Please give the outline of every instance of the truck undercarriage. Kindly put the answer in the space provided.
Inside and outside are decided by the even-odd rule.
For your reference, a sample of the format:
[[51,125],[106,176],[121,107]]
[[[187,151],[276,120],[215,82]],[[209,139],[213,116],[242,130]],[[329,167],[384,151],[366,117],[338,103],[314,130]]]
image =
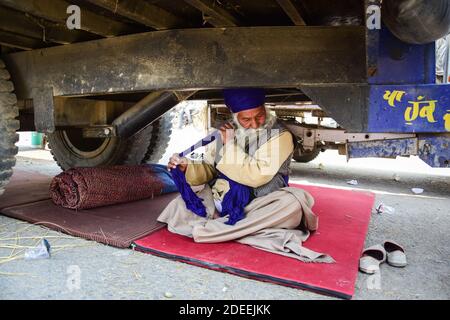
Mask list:
[[[167,146],[171,128],[171,109],[183,100],[208,100],[211,105],[223,103],[220,89],[230,87],[265,87],[267,92],[267,102],[276,105],[288,102],[317,105],[322,116],[334,119],[340,127],[307,126],[295,120],[298,110],[288,108],[277,113],[289,123],[301,146],[296,159],[308,159],[320,149],[338,148],[349,157],[389,157],[418,155],[432,167],[449,167],[450,84],[436,84],[434,41],[450,32],[450,1],[308,0],[221,1],[213,0],[142,1],[138,0],[79,0],[69,3],[63,0],[0,0],[0,164],[0,191],[8,181],[17,151],[15,130],[38,131],[47,133],[55,158],[62,168],[157,161]],[[80,18],[79,29],[69,30],[68,24],[78,7]]]

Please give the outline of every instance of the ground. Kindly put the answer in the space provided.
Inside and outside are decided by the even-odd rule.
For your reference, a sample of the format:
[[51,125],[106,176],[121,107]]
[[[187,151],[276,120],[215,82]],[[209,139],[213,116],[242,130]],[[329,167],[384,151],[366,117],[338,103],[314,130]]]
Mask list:
[[[209,270],[125,249],[119,249],[68,236],[0,215],[0,299],[257,299],[334,299],[325,296]],[[376,194],[376,204],[383,203],[394,208],[396,212],[380,214],[373,212],[366,241],[366,246],[381,243],[387,239],[393,239],[405,247],[409,263],[406,268],[393,268],[384,263],[381,267],[380,286],[363,273],[359,272],[354,299],[450,299],[450,252],[448,231],[450,227],[450,169],[431,169],[415,157],[395,159],[354,159],[347,163],[345,158],[332,151],[327,151],[309,164],[292,163],[292,182],[370,191]],[[21,149],[16,168],[50,174],[56,174],[60,171],[47,152]],[[54,249],[54,255],[48,260],[24,260],[20,254],[27,248],[19,247],[34,245],[43,236],[47,237]],[[172,146],[161,161],[165,162],[169,154],[190,144],[185,146]],[[423,194],[416,195],[410,190],[415,187],[424,188]],[[359,184],[353,187],[345,182],[355,178]],[[76,282],[71,282],[79,271],[80,278],[79,289]],[[175,141],[182,133],[176,131],[174,135]],[[5,259],[10,256],[16,259]]]

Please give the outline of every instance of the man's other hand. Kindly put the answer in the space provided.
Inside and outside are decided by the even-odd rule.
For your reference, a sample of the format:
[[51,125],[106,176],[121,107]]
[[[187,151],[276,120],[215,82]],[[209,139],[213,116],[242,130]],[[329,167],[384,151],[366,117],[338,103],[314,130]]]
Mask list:
[[223,143],[224,144],[226,144],[229,140],[233,139],[234,135],[234,128],[232,124],[230,123],[226,123],[219,128],[220,132]]
[[188,163],[186,158],[179,157],[179,155],[177,154],[173,154],[169,160],[167,167],[168,170],[174,169],[178,166],[179,169],[183,172],[185,172],[187,168]]

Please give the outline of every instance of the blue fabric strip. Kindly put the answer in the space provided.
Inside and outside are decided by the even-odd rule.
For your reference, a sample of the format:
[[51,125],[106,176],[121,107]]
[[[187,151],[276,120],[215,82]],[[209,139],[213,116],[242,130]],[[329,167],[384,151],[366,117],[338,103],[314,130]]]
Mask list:
[[206,209],[202,202],[203,200],[198,197],[187,182],[185,176],[184,172],[183,172],[177,167],[171,170],[171,174],[181,196],[185,203],[187,208],[191,211],[197,215],[202,217],[206,217],[207,215]]

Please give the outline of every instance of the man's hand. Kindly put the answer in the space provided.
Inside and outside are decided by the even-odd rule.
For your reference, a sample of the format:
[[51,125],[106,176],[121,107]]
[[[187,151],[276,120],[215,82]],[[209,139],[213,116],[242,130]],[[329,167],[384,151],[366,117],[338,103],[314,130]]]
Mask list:
[[184,158],[179,157],[179,155],[175,153],[172,156],[169,160],[167,167],[168,170],[174,169],[178,166],[179,169],[183,172],[185,172],[187,168],[188,162],[187,164],[187,159],[183,157]]
[[230,123],[225,123],[224,125],[219,128],[220,132],[223,143],[224,144],[226,144],[229,140],[233,139],[234,135],[234,128],[232,124]]

